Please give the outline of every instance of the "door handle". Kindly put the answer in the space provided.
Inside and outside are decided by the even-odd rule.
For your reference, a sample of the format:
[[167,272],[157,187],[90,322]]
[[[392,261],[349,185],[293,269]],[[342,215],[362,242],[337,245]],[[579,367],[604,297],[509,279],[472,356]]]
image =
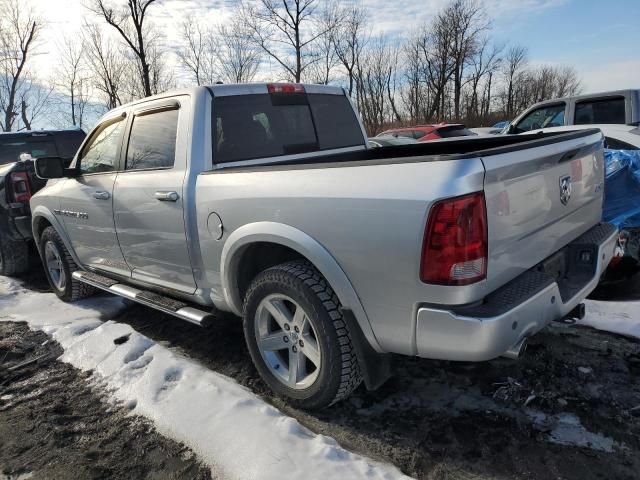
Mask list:
[[177,192],[173,191],[156,191],[155,194],[155,198],[160,201],[164,201],[175,202],[179,199],[179,196]]
[[98,191],[93,193],[93,197],[97,199],[103,200],[107,200],[110,198],[110,194],[108,192],[104,191]]

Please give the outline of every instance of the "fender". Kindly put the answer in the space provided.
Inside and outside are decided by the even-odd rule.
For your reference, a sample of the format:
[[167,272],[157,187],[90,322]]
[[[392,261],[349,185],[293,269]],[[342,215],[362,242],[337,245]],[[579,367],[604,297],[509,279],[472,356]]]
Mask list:
[[60,236],[66,248],[75,262],[79,267],[84,269],[76,254],[68,237],[66,230],[58,218],[52,212],[42,205],[38,205],[32,212],[32,229],[34,238],[34,242],[41,256],[40,247],[40,238],[36,236],[36,223],[39,218],[45,218],[56,230]]
[[228,238],[223,248],[221,258],[221,280],[225,301],[235,314],[240,316],[242,311],[242,302],[237,286],[237,276],[238,266],[243,251],[248,245],[258,242],[269,242],[283,245],[296,251],[309,260],[327,280],[338,297],[343,307],[350,310],[353,314],[363,334],[375,351],[382,352],[361,302],[347,276],[334,258],[320,243],[304,232],[291,226],[274,222],[257,222],[242,226],[234,231]]

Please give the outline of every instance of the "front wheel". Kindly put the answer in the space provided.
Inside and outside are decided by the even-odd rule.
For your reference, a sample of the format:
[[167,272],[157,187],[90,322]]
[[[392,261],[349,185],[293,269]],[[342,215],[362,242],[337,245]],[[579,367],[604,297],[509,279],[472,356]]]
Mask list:
[[47,227],[43,232],[40,239],[40,251],[46,276],[52,289],[57,296],[64,301],[71,302],[87,297],[95,293],[95,288],[72,278],[72,273],[79,269],[54,227]]
[[243,319],[245,338],[254,363],[261,376],[274,392],[296,406],[308,409],[318,409],[332,404],[346,397],[360,384],[362,379],[350,333],[342,315],[338,298],[320,273],[306,261],[291,261],[268,269],[259,274],[252,282],[245,297]]

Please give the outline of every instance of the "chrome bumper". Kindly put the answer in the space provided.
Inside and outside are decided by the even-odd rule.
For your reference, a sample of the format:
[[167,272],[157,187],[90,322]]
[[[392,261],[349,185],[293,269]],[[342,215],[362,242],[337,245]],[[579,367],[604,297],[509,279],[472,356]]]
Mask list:
[[614,255],[618,236],[617,229],[606,224],[601,224],[588,231],[569,245],[574,248],[590,247],[597,252],[592,274],[581,286],[566,299],[567,291],[561,291],[560,285],[546,274],[536,271],[528,271],[485,299],[486,303],[476,306],[444,309],[437,306],[425,306],[417,310],[416,340],[418,356],[428,358],[465,361],[484,361],[500,356],[523,339],[534,334],[551,322],[567,315],[596,287],[602,274]]

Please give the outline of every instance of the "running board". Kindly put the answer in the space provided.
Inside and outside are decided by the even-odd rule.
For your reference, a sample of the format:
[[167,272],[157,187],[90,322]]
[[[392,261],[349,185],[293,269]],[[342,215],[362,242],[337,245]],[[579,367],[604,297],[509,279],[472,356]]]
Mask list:
[[172,298],[149,291],[140,289],[121,283],[114,279],[91,272],[85,271],[76,271],[72,273],[72,277],[77,280],[97,288],[128,299],[171,315],[194,324],[204,327],[208,326],[215,320],[215,316],[210,313],[192,307],[188,304]]

